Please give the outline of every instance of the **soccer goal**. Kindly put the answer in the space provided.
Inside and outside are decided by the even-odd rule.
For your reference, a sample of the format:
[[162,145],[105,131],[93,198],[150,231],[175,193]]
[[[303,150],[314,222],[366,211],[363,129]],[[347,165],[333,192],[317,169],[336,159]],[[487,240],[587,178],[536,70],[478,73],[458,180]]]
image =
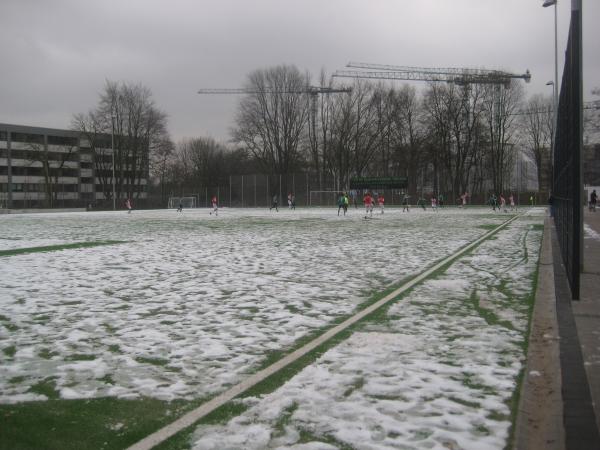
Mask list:
[[197,208],[197,201],[196,197],[192,197],[188,196],[189,197],[170,197],[168,201],[168,209],[175,209],[179,208],[180,204],[184,208]]
[[333,206],[337,205],[337,201],[342,192],[339,191],[310,191],[309,206]]

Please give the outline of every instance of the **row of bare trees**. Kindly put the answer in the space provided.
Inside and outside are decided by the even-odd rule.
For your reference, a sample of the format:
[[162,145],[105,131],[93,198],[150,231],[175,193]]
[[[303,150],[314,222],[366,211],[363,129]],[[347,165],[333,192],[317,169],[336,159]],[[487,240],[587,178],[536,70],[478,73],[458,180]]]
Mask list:
[[[524,88],[516,81],[508,87],[497,85],[431,83],[421,92],[408,85],[399,87],[356,80],[351,93],[323,94],[317,100],[309,88],[310,78],[292,66],[279,66],[274,68],[258,70],[249,75],[246,88],[248,93],[240,103],[231,140],[237,148],[245,149],[268,175],[285,174],[306,169],[335,177],[340,187],[347,187],[350,177],[359,175],[407,176],[411,195],[416,195],[418,185],[428,184],[433,191],[455,196],[468,190],[501,192],[509,187],[517,151],[520,147],[534,158],[539,167],[543,152],[549,150],[552,127],[552,113],[550,100],[535,96],[527,105],[523,104]],[[332,87],[322,73],[320,87]]]
[[[166,115],[155,106],[148,89],[140,85],[107,82],[96,108],[88,113],[74,116],[73,128],[87,136],[96,166],[96,175],[107,199],[112,198],[112,154],[109,149],[114,145],[117,198],[139,196],[141,182],[149,170],[162,198],[197,191],[199,187],[224,185],[231,174],[265,173],[275,183],[281,176],[307,170],[335,180],[338,187],[346,189],[352,176],[407,176],[409,194],[415,196],[424,188],[456,198],[463,192],[499,193],[509,188],[517,150],[528,154],[540,170],[545,152],[549,151],[553,125],[551,99],[537,95],[524,103],[523,87],[517,81],[509,86],[473,84],[467,85],[430,83],[420,91],[408,85],[373,84],[359,79],[352,83],[352,92],[316,95],[309,76],[293,66],[278,66],[252,72],[247,79],[247,93],[240,101],[229,143],[219,143],[213,139],[200,137],[172,143],[167,132]],[[321,88],[332,88],[332,82],[322,73],[318,83]],[[114,135],[114,143],[107,140]]]

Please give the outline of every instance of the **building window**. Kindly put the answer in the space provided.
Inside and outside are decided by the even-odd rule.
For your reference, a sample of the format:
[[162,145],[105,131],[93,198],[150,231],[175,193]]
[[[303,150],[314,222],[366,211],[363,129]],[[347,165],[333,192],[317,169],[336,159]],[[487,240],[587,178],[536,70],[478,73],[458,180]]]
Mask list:
[[48,144],[50,145],[54,145],[71,147],[75,147],[79,144],[77,138],[73,137],[61,136],[48,136]]
[[44,136],[37,134],[15,133],[11,133],[11,141],[24,143],[28,143],[43,144],[44,142]]

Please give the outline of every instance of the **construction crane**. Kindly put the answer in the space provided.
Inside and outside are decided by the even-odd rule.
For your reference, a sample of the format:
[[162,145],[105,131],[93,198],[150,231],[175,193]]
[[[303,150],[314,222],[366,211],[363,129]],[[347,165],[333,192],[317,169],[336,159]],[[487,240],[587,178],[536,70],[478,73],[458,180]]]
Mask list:
[[282,94],[308,94],[308,98],[312,100],[312,106],[311,111],[313,115],[313,129],[317,108],[317,99],[319,94],[351,93],[353,88],[347,87],[334,88],[328,87],[310,86],[308,85],[302,88],[297,88],[285,89],[271,87],[259,88],[216,88],[202,89],[198,90],[198,94]]
[[340,88],[334,88],[310,86],[298,89],[283,89],[268,87],[263,89],[255,88],[225,88],[203,89],[198,90],[198,94],[289,94],[308,94],[315,97],[321,94],[344,93],[348,93],[352,92],[352,88],[348,88],[344,87]]
[[336,88],[313,86],[308,85],[302,88],[283,89],[271,87],[259,88],[211,88],[198,90],[198,94],[288,94],[295,94],[308,95],[310,114],[308,115],[309,133],[309,139],[312,145],[316,145],[316,126],[317,104],[318,95],[324,94],[324,95],[340,93],[351,93],[353,88],[347,87]]
[[512,79],[523,79],[528,83],[531,79],[531,75],[528,69],[524,74],[515,74],[503,71],[495,70],[464,68],[429,68],[362,63],[350,62],[346,67],[363,69],[367,69],[370,71],[344,70],[338,70],[331,76],[336,77],[365,78],[376,79],[403,80],[428,81],[454,83],[459,85],[480,84],[488,84],[501,85],[508,87]]

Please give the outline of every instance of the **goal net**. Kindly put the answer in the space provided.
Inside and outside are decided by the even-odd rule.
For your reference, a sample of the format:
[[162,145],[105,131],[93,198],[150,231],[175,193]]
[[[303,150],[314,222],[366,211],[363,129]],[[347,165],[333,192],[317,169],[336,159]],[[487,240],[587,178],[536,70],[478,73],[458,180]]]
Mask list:
[[179,208],[180,204],[184,208],[197,208],[197,202],[196,197],[187,197],[170,197],[168,203],[168,209],[174,209]]

